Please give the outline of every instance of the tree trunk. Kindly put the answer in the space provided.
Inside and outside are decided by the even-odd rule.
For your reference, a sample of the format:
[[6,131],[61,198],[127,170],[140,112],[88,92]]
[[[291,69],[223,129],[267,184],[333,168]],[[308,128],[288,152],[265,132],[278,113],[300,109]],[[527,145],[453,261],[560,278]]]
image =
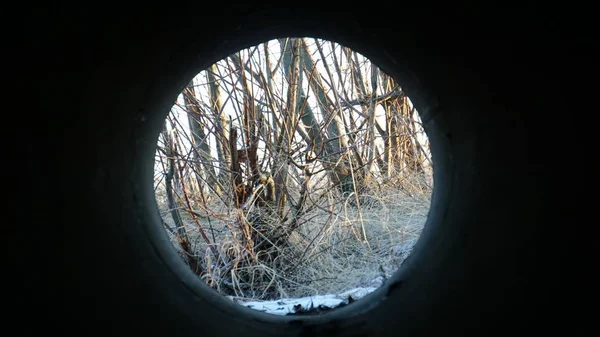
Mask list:
[[[353,188],[345,182],[351,181],[351,173],[345,162],[341,159],[342,151],[338,144],[336,147],[324,131],[320,128],[314,113],[310,107],[306,104],[302,104],[302,109],[300,118],[305,127],[310,139],[307,144],[313,151],[327,170],[329,174],[332,184],[339,187],[342,192]],[[291,51],[290,41],[286,45],[284,40],[280,40],[283,54],[283,65],[286,70],[292,67]],[[314,75],[314,62],[310,59],[304,62],[304,70],[309,77],[321,76],[320,74]],[[323,91],[321,90],[322,95],[319,100],[324,104],[324,116],[327,117],[327,98]],[[305,51],[303,52],[302,40],[297,40],[299,52],[302,53],[302,59],[309,54]],[[297,90],[300,97],[300,101],[303,103],[306,96],[300,85]],[[332,132],[337,132],[335,137],[339,137],[340,130],[334,123],[330,123]],[[317,82],[310,84],[318,89],[322,89]],[[286,78],[289,83],[292,83],[290,77],[286,74]],[[309,78],[309,83],[314,81]]]
[[[192,136],[191,141],[194,151],[193,151],[197,172],[204,172],[206,176],[206,180],[213,190],[219,190],[214,167],[214,162],[208,142],[208,138],[204,131],[205,124],[203,121],[204,115],[200,109],[200,105],[195,95],[195,92],[192,81],[184,90],[183,94],[184,102],[188,116],[188,120]],[[201,176],[199,176],[199,181],[203,180]]]
[[216,64],[213,64],[207,71],[207,79],[209,83],[208,89],[209,93],[209,102],[213,113],[215,124],[215,132],[217,156],[219,163],[218,165],[224,165],[219,167],[219,177],[223,177],[226,171],[227,165],[230,161],[230,157],[228,135],[229,128],[228,127],[228,121],[223,112],[223,105],[222,103],[220,86],[219,82],[220,78],[217,78],[218,69]]

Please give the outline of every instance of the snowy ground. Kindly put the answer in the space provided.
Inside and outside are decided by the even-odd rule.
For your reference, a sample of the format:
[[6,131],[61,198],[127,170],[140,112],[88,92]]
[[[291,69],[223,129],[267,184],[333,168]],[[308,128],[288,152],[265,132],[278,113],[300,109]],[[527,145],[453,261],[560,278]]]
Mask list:
[[[338,294],[318,295],[308,297],[296,298],[285,298],[268,301],[251,300],[232,296],[228,296],[228,298],[240,305],[259,311],[275,315],[317,314],[339,307],[346,305],[362,298],[383,285],[386,279],[392,276],[391,272],[379,276],[366,283],[364,287],[358,287]],[[392,255],[398,264],[405,260],[412,250],[416,242],[416,238],[398,245],[392,249]]]
[[252,309],[275,315],[284,315],[293,314],[313,309],[323,309],[319,311],[331,309],[348,304],[363,297],[372,292],[378,288],[372,287],[356,288],[337,295],[320,295],[308,297],[298,298],[281,299],[270,301],[251,301],[239,300],[229,297],[239,304]]

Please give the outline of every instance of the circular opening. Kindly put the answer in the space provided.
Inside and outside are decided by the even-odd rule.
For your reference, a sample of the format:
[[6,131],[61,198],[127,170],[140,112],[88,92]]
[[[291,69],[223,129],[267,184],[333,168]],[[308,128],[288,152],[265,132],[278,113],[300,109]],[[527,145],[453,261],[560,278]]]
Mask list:
[[171,109],[158,140],[154,170],[156,198],[166,231],[182,259],[200,279],[217,292],[246,307],[277,315],[316,314],[350,304],[383,285],[407,258],[422,231],[428,213],[433,186],[433,174],[429,144],[417,112],[399,83],[357,52],[333,42],[310,38],[281,38],[250,47],[219,61],[200,73],[186,86]]

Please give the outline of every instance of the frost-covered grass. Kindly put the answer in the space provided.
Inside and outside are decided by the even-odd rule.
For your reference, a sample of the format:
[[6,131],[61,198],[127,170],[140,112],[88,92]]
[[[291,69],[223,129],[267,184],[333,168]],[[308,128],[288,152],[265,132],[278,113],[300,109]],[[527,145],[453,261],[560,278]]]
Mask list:
[[[223,252],[228,248],[237,248],[239,241],[232,229],[231,221],[238,212],[213,206],[212,211],[220,215],[193,220],[185,211],[180,212],[197,256],[205,256],[206,265],[214,267],[204,281],[210,279],[215,290],[243,305],[273,314],[283,315],[292,312],[295,305],[301,304],[303,308],[322,305],[335,307],[347,300],[347,291],[359,291],[352,297],[356,300],[378,287],[397,270],[410,253],[424,226],[429,208],[431,190],[410,191],[388,188],[380,193],[364,196],[363,200],[373,201],[360,207],[334,199],[335,207],[325,207],[317,208],[304,215],[305,222],[289,238],[286,247],[277,247],[280,261],[273,263],[257,262],[223,272],[207,257],[211,255],[209,247],[199,232],[197,221],[208,236]],[[158,199],[164,220],[173,227],[173,221],[166,208]],[[172,233],[168,232],[175,247],[179,248],[177,240]],[[249,279],[241,280],[242,273],[253,276]]]

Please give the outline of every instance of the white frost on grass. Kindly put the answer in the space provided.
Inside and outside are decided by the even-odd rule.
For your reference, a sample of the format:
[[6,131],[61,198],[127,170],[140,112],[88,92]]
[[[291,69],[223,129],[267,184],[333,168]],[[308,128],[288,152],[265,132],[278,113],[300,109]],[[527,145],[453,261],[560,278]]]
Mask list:
[[348,297],[351,296],[355,301],[378,289],[374,287],[368,287],[366,288],[356,288],[337,295],[321,295],[299,298],[280,299],[269,301],[251,301],[237,300],[237,303],[252,309],[275,315],[286,315],[289,313],[295,313],[295,306],[300,305],[304,309],[315,307],[324,306],[330,308],[336,307],[343,303],[347,303]]

